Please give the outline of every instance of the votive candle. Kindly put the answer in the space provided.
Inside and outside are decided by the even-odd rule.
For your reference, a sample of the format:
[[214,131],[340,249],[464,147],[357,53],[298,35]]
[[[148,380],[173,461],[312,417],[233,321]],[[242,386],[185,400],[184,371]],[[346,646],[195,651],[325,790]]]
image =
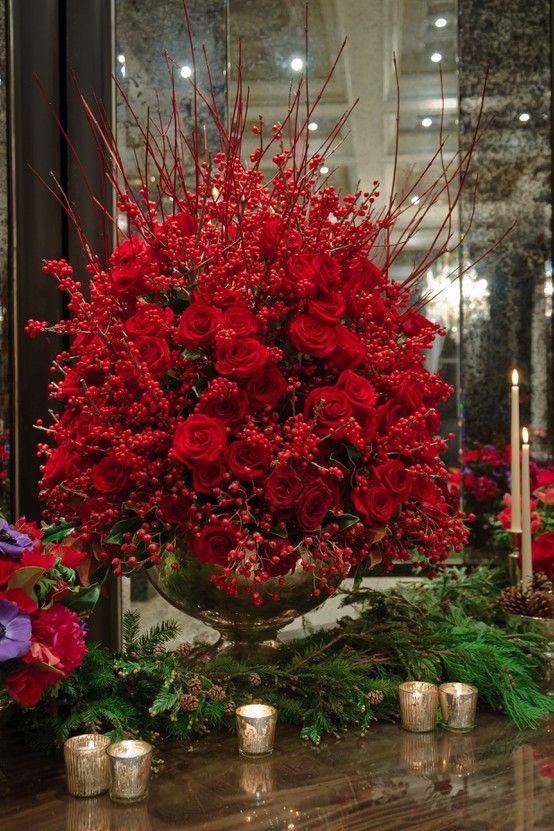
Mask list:
[[522,563],[521,571],[522,577],[522,587],[524,591],[528,589],[532,579],[532,553],[531,520],[530,467],[530,451],[528,430],[524,427],[522,431],[522,475],[521,479],[522,487],[522,539],[521,543]]
[[149,743],[141,740],[125,740],[112,745],[107,749],[111,765],[111,774],[110,797],[116,802],[130,802],[140,800],[147,797],[153,748]]
[[429,732],[435,728],[437,720],[438,696],[438,688],[434,683],[419,681],[408,681],[399,685],[399,699],[402,728],[412,732]]
[[512,371],[511,404],[511,497],[512,501],[511,516],[511,526],[510,530],[514,533],[521,533],[521,492],[520,469],[520,448],[519,385],[519,380],[517,368]]
[[472,730],[474,726],[478,691],[474,685],[456,682],[447,682],[439,686],[439,698],[443,719],[442,725],[446,730],[465,732]]
[[110,782],[110,766],[108,757],[106,752],[111,743],[110,737],[99,734],[84,734],[67,739],[64,744],[64,756],[68,791],[72,796],[85,797],[97,796],[108,790]]
[[274,707],[264,704],[249,704],[236,708],[236,722],[239,751],[244,756],[262,756],[271,754],[273,750],[274,739],[277,717],[277,711]]

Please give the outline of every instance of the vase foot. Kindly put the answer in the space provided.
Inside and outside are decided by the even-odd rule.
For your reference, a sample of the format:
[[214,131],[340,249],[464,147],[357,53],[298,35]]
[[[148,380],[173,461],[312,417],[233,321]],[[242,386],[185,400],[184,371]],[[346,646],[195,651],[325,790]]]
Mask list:
[[271,638],[261,641],[253,641],[235,640],[230,636],[222,635],[215,643],[210,645],[201,645],[194,651],[193,656],[200,661],[210,661],[220,656],[227,655],[254,663],[272,658],[283,643],[277,638]]

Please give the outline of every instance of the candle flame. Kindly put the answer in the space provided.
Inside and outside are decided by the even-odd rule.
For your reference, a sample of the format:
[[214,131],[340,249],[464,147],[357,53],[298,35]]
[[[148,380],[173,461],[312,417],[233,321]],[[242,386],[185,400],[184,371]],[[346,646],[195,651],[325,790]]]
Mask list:
[[519,380],[519,376],[518,371],[517,369],[513,369],[512,374],[512,385],[514,386],[518,386]]
[[529,442],[529,433],[527,428],[523,426],[522,431],[522,440],[524,444],[528,444]]

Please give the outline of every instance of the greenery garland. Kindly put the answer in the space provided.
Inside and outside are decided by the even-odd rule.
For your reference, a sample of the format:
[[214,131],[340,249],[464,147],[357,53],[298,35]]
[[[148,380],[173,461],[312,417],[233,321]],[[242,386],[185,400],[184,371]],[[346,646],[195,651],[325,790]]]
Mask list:
[[317,744],[325,733],[335,734],[349,727],[366,731],[374,719],[395,720],[398,716],[397,685],[409,678],[437,682],[458,679],[478,686],[480,704],[504,712],[521,728],[532,727],[554,710],[554,700],[539,691],[539,682],[545,670],[546,638],[532,630],[513,632],[497,605],[499,574],[484,567],[469,575],[453,569],[436,579],[380,592],[362,587],[345,597],[345,603],[355,603],[360,613],[357,618],[343,617],[333,629],[314,633],[283,645],[272,657],[249,662],[227,655],[202,662],[188,643],[171,652],[165,646],[179,633],[176,622],[164,622],[141,635],[139,614],[127,611],[124,618],[124,649],[118,656],[93,643],[83,664],[73,676],[59,684],[48,699],[32,710],[20,711],[17,721],[35,745],[50,750],[60,746],[70,734],[97,729],[117,737],[138,735],[155,743],[164,740],[187,740],[214,730],[234,728],[234,707],[258,699],[278,707],[280,721],[299,726],[303,737]]

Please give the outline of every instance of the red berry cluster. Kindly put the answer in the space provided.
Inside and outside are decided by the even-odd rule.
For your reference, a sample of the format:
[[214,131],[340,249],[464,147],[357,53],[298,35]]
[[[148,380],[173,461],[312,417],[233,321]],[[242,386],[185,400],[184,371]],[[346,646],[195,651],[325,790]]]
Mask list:
[[[160,176],[161,197],[122,195],[117,206],[133,233],[113,251],[105,267],[93,258],[88,298],[64,261],[45,263],[69,297],[70,318],[53,328],[70,336],[71,347],[58,356],[54,369],[61,374],[50,392],[63,406],[61,418],[49,429],[55,445],[38,447],[46,456],[41,489],[49,520],[74,522],[77,534],[120,574],[173,557],[176,546],[186,544],[200,561],[220,566],[215,581],[226,592],[237,593],[242,577],[255,604],[262,602],[257,587],[274,576],[280,583],[297,564],[314,573],[314,593],[332,592],[329,578],[346,575],[355,564],[413,560],[432,569],[466,540],[462,516],[450,507],[436,405],[450,394],[448,384],[425,368],[424,355],[440,329],[415,310],[409,288],[392,280],[376,263],[393,219],[392,210],[374,211],[375,190],[341,197],[318,177],[323,157],[316,155],[297,166],[297,148],[286,149],[277,124],[270,139],[248,166],[233,143],[208,162],[198,162],[196,188],[181,190],[170,176]],[[259,161],[276,141],[275,174],[268,180],[260,170]],[[126,528],[121,546],[113,548],[113,527]],[[33,320],[28,329],[34,335],[45,326]]]

